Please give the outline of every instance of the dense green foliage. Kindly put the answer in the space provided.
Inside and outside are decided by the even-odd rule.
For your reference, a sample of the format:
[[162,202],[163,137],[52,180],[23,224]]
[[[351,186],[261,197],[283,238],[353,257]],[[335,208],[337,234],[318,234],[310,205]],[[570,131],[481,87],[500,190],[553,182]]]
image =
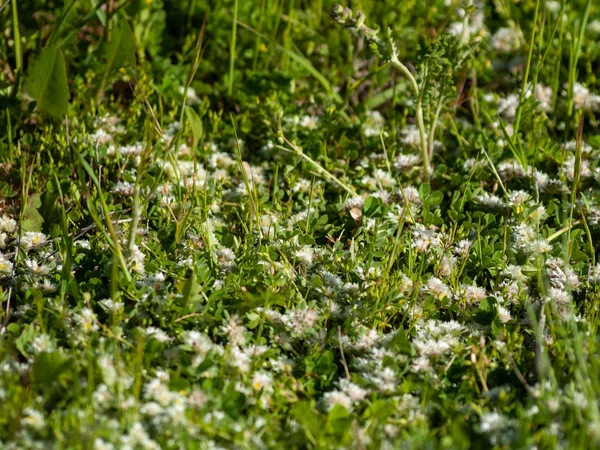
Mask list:
[[0,0],[0,343],[0,449],[424,448],[579,449],[600,447],[600,351],[598,345],[600,263],[595,262],[600,234],[600,81],[600,11],[592,0],[456,0],[358,1],[342,6],[326,0],[69,0]]

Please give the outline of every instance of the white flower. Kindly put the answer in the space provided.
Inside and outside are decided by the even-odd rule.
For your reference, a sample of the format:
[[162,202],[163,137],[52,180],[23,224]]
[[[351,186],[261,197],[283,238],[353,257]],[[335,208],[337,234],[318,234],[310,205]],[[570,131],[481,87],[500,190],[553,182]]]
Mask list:
[[212,349],[213,345],[212,341],[210,340],[208,336],[195,330],[191,330],[186,333],[184,337],[184,343],[192,348],[197,354],[204,356]]
[[0,254],[0,277],[3,277],[8,276],[12,274],[13,267],[13,263],[7,259],[4,255]]
[[44,352],[50,352],[55,349],[55,345],[52,339],[49,335],[45,334],[40,334],[35,337],[31,345],[33,352],[37,354]]
[[32,275],[32,276],[41,277],[49,274],[50,270],[49,266],[43,265],[39,265],[37,261],[35,260],[29,259],[25,261],[25,264],[28,270]]
[[161,329],[156,327],[150,326],[145,329],[145,331],[146,335],[151,337],[161,343],[163,343],[169,341],[170,339],[168,335],[165,331]]
[[542,85],[538,83],[536,86],[535,94],[537,99],[539,103],[539,109],[543,111],[548,112],[552,111],[553,92],[551,87]]
[[308,130],[314,130],[317,126],[319,122],[319,118],[316,116],[312,116],[304,115],[300,120],[299,125]]
[[96,319],[96,315],[91,309],[86,307],[81,310],[80,313],[74,315],[74,320],[80,325],[84,332],[90,332],[98,330],[99,327]]
[[466,299],[468,303],[478,303],[482,300],[484,300],[487,296],[485,289],[481,287],[468,285],[467,286],[463,285],[465,299]]
[[27,232],[20,238],[20,244],[23,249],[27,251],[28,250],[35,246],[41,245],[46,243],[47,239],[44,233],[38,232]]
[[130,265],[132,270],[138,274],[143,274],[145,270],[144,260],[146,255],[141,251],[137,245],[134,245],[129,258]]
[[504,27],[497,30],[497,32],[492,36],[491,41],[491,46],[499,53],[511,53],[520,48],[522,37],[520,30],[513,28],[508,28]]
[[13,219],[7,216],[8,215],[3,215],[0,219],[0,232],[5,232],[9,234],[10,234],[14,233],[17,227],[17,222]]
[[348,397],[355,404],[360,402],[364,400],[368,394],[368,391],[353,383],[346,379],[342,379],[339,384],[341,389]]
[[449,287],[442,281],[436,277],[432,277],[426,282],[425,288],[428,292],[439,299],[447,298],[452,300],[452,293]]
[[238,315],[233,315],[227,319],[225,324],[220,327],[221,332],[227,335],[230,343],[235,346],[241,346],[245,344],[246,340],[246,334],[247,330],[243,325]]
[[461,256],[464,257],[468,256],[472,243],[472,242],[467,239],[463,239],[456,244],[454,249],[453,250],[456,254]]
[[222,269],[227,271],[232,269],[235,265],[235,258],[236,258],[235,254],[231,249],[224,247],[220,247],[216,252],[217,260],[219,265]]
[[504,203],[498,196],[484,192],[483,194],[475,196],[474,200],[478,203],[485,205],[489,207],[498,209],[504,207]]
[[335,390],[330,392],[325,393],[324,400],[326,404],[328,409],[332,409],[334,406],[339,405],[343,407],[348,410],[350,410],[352,405],[352,401],[349,396],[345,393],[339,390]]
[[24,412],[24,416],[22,420],[23,424],[27,426],[37,430],[41,430],[45,425],[45,419],[42,413],[32,408],[27,408]]
[[273,380],[271,375],[265,372],[257,372],[253,375],[252,382],[252,388],[256,391],[260,391],[262,390],[267,392],[272,390],[272,386]]
[[591,93],[588,88],[580,83],[576,82],[573,87],[573,101],[576,108],[587,108],[591,110],[596,110],[600,108],[600,96]]
[[361,131],[365,137],[379,136],[382,131],[385,125],[385,120],[379,111],[366,111],[366,117],[361,126]]
[[122,195],[130,196],[134,194],[135,186],[135,184],[133,184],[127,181],[118,181],[114,187],[113,186],[112,192],[115,193]]
[[295,256],[300,263],[307,267],[311,267],[313,264],[315,253],[312,248],[308,246],[305,246],[295,252]]
[[507,422],[505,417],[495,412],[483,414],[481,418],[480,427],[481,432],[486,433],[495,433],[500,431],[503,429]]
[[421,141],[419,129],[414,125],[407,125],[403,131],[403,136],[401,140],[405,145],[414,147],[418,147]]
[[504,307],[500,305],[497,306],[498,317],[501,323],[505,324],[511,320],[511,315],[509,310]]

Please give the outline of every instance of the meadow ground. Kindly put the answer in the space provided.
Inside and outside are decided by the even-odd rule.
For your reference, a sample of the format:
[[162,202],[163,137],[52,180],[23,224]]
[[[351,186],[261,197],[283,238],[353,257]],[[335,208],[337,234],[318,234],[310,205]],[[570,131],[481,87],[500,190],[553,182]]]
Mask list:
[[600,81],[600,10],[593,0],[379,0],[339,5],[327,0],[71,0],[0,0],[0,319],[0,449],[422,449],[580,449],[600,447],[600,364],[598,342],[600,267],[596,260],[600,236]]

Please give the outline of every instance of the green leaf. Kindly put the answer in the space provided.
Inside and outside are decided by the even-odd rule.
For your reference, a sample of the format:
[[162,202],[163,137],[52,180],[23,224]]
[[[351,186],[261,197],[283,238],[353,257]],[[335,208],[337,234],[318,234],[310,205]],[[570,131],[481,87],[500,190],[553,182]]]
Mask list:
[[38,193],[30,196],[25,207],[24,212],[23,220],[21,226],[23,231],[41,231],[44,220],[38,210],[41,205],[41,194]]
[[434,206],[438,206],[442,203],[444,196],[442,192],[440,191],[433,191],[430,196],[428,200],[428,205],[434,207]]
[[67,113],[69,96],[64,58],[62,52],[55,45],[47,48],[42,49],[38,58],[33,64],[30,69],[26,88],[27,92],[36,100],[38,108],[56,118],[60,117]]
[[198,299],[198,295],[200,291],[196,276],[194,272],[192,272],[189,278],[184,282],[182,294],[183,298],[182,300],[185,308],[188,305],[197,301]]
[[409,354],[413,354],[413,349],[404,329],[400,328],[394,337],[392,341],[392,346],[398,351],[402,353]]
[[194,137],[193,142],[193,146],[195,146],[199,143],[203,136],[203,126],[202,122],[200,118],[193,108],[186,106],[185,111],[187,117]]
[[134,35],[129,25],[125,20],[121,20],[117,24],[113,32],[111,41],[105,44],[106,69],[105,74],[110,73],[113,69],[117,69],[126,65],[135,66],[135,59],[136,47]]
[[56,381],[63,372],[68,369],[71,364],[70,358],[66,357],[60,351],[55,351],[50,353],[46,352],[41,353],[36,359],[33,365],[33,378],[36,383],[48,383]]

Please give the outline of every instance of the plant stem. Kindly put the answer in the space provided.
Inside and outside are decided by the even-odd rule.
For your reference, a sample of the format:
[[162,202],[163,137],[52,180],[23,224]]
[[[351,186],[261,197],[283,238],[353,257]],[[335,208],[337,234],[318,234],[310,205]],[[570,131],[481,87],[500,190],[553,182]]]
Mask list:
[[238,0],[234,0],[234,14],[233,19],[231,40],[230,47],[229,82],[228,89],[228,93],[231,97],[233,90],[233,83],[235,55],[236,42],[237,28],[238,4]]
[[408,68],[404,64],[400,62],[396,55],[394,55],[391,60],[392,65],[400,70],[410,81],[417,101],[416,110],[416,116],[418,128],[419,129],[421,153],[424,169],[424,179],[428,180],[430,176],[429,158],[425,128],[423,116],[422,101],[418,84],[415,78]]
[[536,1],[533,23],[533,27],[529,45],[528,59],[526,64],[525,71],[523,79],[522,87],[520,95],[519,104],[516,117],[513,136],[517,136],[519,128],[521,117],[523,102],[524,101],[527,88],[527,84],[530,70],[533,53],[535,34],[536,34],[538,14],[539,10],[540,0]]

